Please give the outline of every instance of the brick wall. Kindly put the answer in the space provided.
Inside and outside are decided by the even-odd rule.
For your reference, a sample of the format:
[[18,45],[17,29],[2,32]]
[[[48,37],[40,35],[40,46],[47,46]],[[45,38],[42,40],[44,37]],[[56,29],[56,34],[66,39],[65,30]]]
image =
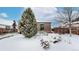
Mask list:
[[38,22],[37,24],[37,28],[39,32],[40,30],[40,24],[44,24],[44,31],[50,33],[51,31],[51,23],[49,22]]
[[44,25],[44,29],[45,31],[50,33],[51,31],[51,23],[45,23]]

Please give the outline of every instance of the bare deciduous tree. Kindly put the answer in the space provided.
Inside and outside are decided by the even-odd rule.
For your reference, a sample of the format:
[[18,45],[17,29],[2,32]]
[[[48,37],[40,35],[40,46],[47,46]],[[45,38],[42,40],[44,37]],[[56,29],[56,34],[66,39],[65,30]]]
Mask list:
[[58,9],[56,17],[57,20],[58,18],[58,21],[64,24],[67,24],[69,28],[69,31],[71,37],[72,30],[71,32],[72,26],[72,24],[73,20],[74,20],[79,17],[79,11],[78,7],[63,7],[59,8],[56,9]]

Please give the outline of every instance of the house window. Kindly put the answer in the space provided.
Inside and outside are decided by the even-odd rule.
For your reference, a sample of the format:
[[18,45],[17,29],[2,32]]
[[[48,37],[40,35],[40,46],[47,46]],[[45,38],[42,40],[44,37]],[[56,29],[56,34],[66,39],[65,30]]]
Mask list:
[[40,29],[41,31],[44,30],[44,24],[40,24]]

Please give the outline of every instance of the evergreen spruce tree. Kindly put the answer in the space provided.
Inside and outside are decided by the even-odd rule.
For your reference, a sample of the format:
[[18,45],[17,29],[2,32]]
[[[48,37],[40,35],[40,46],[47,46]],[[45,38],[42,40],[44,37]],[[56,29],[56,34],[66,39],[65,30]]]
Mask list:
[[37,32],[37,23],[34,15],[31,9],[32,8],[27,8],[23,13],[23,14],[19,23],[19,31],[26,37],[30,38],[36,34]]

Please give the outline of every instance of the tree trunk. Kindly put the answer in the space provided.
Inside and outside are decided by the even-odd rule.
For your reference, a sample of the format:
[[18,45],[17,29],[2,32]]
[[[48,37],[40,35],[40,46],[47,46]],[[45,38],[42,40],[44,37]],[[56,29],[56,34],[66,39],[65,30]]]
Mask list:
[[72,35],[71,27],[69,25],[69,30],[70,38]]
[[72,27],[71,24],[72,22],[70,16],[69,18],[69,33],[71,38],[72,34],[72,29],[71,31]]
[[[70,29],[72,29],[71,24],[70,22],[69,27],[69,33],[71,38],[72,34],[72,30]],[[71,44],[71,39],[69,39],[69,44]]]

